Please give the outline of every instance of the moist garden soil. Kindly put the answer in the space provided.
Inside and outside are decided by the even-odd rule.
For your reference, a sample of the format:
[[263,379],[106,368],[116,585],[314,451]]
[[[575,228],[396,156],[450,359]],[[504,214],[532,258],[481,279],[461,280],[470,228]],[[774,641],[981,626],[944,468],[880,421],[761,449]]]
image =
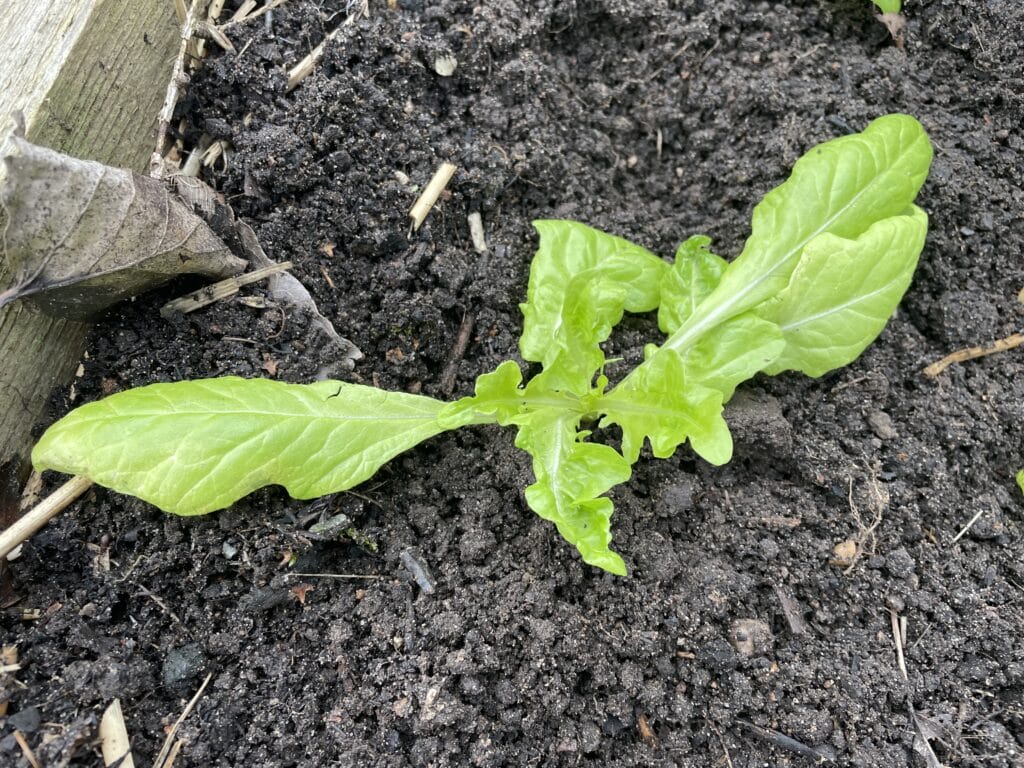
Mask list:
[[[8,712],[0,739],[0,764],[28,766],[12,734],[19,728],[43,765],[99,765],[96,722],[107,703],[120,698],[139,764],[151,764],[173,722],[209,674],[211,680],[176,736],[183,742],[174,766],[805,766],[824,760],[843,766],[926,766],[921,733],[947,766],[1024,766],[1024,500],[1011,477],[1024,462],[1024,352],[1013,351],[954,366],[932,380],[921,369],[948,352],[1020,330],[1024,273],[1024,9],[1017,0],[907,0],[905,47],[896,46],[865,0],[598,2],[377,0],[335,36],[317,70],[289,94],[284,73],[357,9],[341,3],[290,0],[271,15],[227,29],[239,53],[215,53],[192,81],[184,107],[190,143],[204,132],[234,149],[205,174],[278,260],[289,259],[323,312],[365,354],[352,370],[299,314],[261,303],[263,288],[168,323],[157,312],[163,301],[194,286],[184,282],[121,307],[97,327],[74,387],[55,397],[52,418],[106,393],[153,382],[231,374],[304,382],[324,376],[449,399],[471,393],[474,377],[515,358],[536,218],[571,217],[634,240],[667,257],[688,234],[708,233],[727,257],[741,250],[753,206],[809,147],[897,110],[918,116],[934,140],[937,156],[920,199],[932,227],[913,286],[881,338],[855,363],[815,381],[795,375],[754,379],[727,408],[737,447],[730,465],[712,468],[683,448],[670,460],[641,459],[631,481],[615,490],[614,544],[631,570],[625,579],[590,568],[523,501],[531,466],[507,429],[477,427],[441,436],[400,457],[359,489],[307,503],[264,489],[224,512],[184,520],[98,487],[26,545],[13,566],[22,600],[1,614],[3,642],[17,647],[21,669],[3,679]],[[656,327],[650,317],[627,318],[608,346],[613,380],[637,361]],[[411,233],[407,210],[442,160],[459,169],[422,229]],[[323,517],[347,515],[347,532],[327,539],[308,530]],[[481,213],[489,249],[474,250],[466,219]],[[434,71],[439,56],[458,62],[449,78]],[[893,630],[905,632],[902,673]],[[403,559],[433,578],[418,584]]]

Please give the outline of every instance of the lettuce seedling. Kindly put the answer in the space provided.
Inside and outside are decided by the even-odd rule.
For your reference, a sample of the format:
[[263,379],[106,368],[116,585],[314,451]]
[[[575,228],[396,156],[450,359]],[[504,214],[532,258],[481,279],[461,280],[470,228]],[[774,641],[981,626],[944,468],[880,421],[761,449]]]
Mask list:
[[901,10],[901,0],[872,0],[882,13],[889,14],[898,14]]
[[1017,473],[1016,478],[1017,483],[1023,493],[1024,491],[1024,468]]
[[[738,258],[729,263],[709,250],[709,237],[693,236],[680,246],[672,265],[636,244],[571,221],[537,221],[540,244],[531,266],[520,346],[522,358],[542,367],[525,385],[519,364],[508,360],[477,380],[474,395],[449,403],[422,396],[333,381],[302,385],[231,377],[153,385],[123,392],[79,408],[48,429],[33,453],[35,465],[81,475],[180,515],[201,514],[225,507],[263,485],[280,484],[295,498],[305,499],[344,490],[368,479],[388,460],[442,431],[493,422],[517,429],[516,445],[531,456],[535,482],[524,491],[528,505],[573,544],[586,562],[617,574],[626,574],[622,558],[610,549],[613,502],[603,494],[627,479],[646,442],[655,457],[667,458],[687,440],[695,453],[717,466],[731,459],[732,441],[722,410],[738,385],[756,374],[795,370],[814,377],[854,360],[881,331],[908,287],[926,236],[927,216],[912,203],[928,172],[933,150],[922,127],[911,116],[891,115],[876,120],[863,132],[820,144],[798,160],[788,181],[769,193],[754,209],[751,234]],[[644,361],[611,387],[602,345],[624,314],[656,311],[663,342],[646,347]],[[621,450],[590,439],[592,426],[620,428]]]

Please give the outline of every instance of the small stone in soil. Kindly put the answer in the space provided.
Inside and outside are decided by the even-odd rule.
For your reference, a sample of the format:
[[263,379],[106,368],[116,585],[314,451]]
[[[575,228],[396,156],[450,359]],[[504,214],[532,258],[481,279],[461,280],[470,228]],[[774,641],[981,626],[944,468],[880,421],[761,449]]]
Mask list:
[[740,657],[746,659],[765,655],[771,650],[772,640],[772,633],[767,623],[757,619],[740,619],[732,622],[729,633],[729,641]]
[[869,425],[878,438],[885,440],[894,439],[899,436],[897,430],[894,428],[891,417],[883,411],[872,411],[867,415],[866,419]]
[[426,594],[432,594],[436,585],[436,581],[421,554],[416,550],[412,548],[408,548],[403,550],[400,556],[400,560],[403,567],[409,572],[420,588]]

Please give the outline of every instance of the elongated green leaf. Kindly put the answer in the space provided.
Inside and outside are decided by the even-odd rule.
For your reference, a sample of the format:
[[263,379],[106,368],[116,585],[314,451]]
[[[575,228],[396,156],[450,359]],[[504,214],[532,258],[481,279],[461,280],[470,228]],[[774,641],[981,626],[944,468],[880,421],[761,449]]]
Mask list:
[[1017,483],[1023,493],[1024,491],[1024,468],[1017,473],[1016,478]]
[[[658,305],[661,279],[670,266],[650,252],[624,239],[609,235],[577,222],[556,220],[540,220],[533,223],[540,236],[540,246],[532,262],[526,302],[520,306],[524,316],[524,327],[519,346],[524,359],[549,364],[557,353],[569,345],[563,330],[567,317],[579,312],[581,302],[572,300],[584,286],[598,281],[599,276],[625,290],[620,304],[600,291],[601,308],[595,308],[601,329],[594,331],[595,345],[608,336],[600,337],[604,326],[616,323],[624,310],[634,312],[652,311]],[[573,280],[585,272],[589,273],[581,280]]]
[[853,361],[881,332],[909,285],[925,240],[928,222],[926,214],[915,206],[908,215],[891,217],[878,222],[854,241],[828,235],[817,238],[807,246],[787,288],[774,300],[758,308],[758,313],[780,326],[785,342],[783,353],[766,369],[771,374],[793,369],[815,377]]
[[839,138],[817,146],[798,160],[789,179],[767,195],[754,209],[751,234],[740,256],[729,265],[717,287],[663,346],[668,349],[684,350],[714,326],[776,295],[789,284],[790,278],[806,247],[818,237],[829,235],[854,240],[880,220],[906,212],[928,173],[933,151],[926,133],[915,119],[906,115],[889,115],[873,121],[864,132]]
[[526,489],[526,499],[531,508],[544,519],[554,522],[560,534],[577,549],[585,562],[615,574],[626,575],[626,569],[621,557],[609,548],[611,540],[610,521],[613,510],[613,501],[601,495],[614,486],[629,479],[631,472],[629,463],[611,447],[583,441],[588,433],[578,431],[578,419],[560,409],[538,409],[521,417],[516,445],[531,455],[536,482]]
[[631,464],[637,460],[645,438],[650,440],[654,455],[658,458],[666,458],[672,455],[678,446],[689,439],[693,450],[711,463],[721,466],[731,458],[732,439],[722,415],[723,393],[688,383],[685,377],[685,365],[679,355],[671,351],[654,355],[650,361],[653,365],[643,368],[640,376],[626,382],[598,401],[597,408],[605,415],[600,426],[619,425],[623,432],[622,444],[623,454]]
[[691,237],[679,246],[675,258],[675,262],[667,272],[663,281],[658,316],[659,327],[665,334],[671,334],[691,316],[699,304],[710,295],[719,282],[727,266],[726,260],[707,249],[712,239],[698,235]]
[[371,477],[386,461],[443,430],[436,417],[444,404],[426,397],[331,381],[305,385],[227,377],[170,384],[160,384],[129,390],[77,409],[46,431],[33,452],[34,466],[84,476],[100,484],[141,498],[169,512],[184,515],[200,514],[226,507],[256,489],[269,484],[282,484],[294,498],[311,498],[349,488]]

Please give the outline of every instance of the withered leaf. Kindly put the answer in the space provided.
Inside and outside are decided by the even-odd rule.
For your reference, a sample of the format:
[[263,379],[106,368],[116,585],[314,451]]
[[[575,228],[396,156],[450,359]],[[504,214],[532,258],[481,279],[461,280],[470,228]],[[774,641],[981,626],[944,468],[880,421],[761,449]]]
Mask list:
[[0,306],[24,297],[36,303],[44,312],[65,318],[88,319],[119,301],[149,290],[177,275],[192,273],[221,278],[241,272],[245,266],[197,215],[161,182],[124,170],[73,158],[15,137],[10,140],[16,151],[4,159],[8,176],[0,200],[8,216],[0,263],[0,285],[10,286],[0,293]]

